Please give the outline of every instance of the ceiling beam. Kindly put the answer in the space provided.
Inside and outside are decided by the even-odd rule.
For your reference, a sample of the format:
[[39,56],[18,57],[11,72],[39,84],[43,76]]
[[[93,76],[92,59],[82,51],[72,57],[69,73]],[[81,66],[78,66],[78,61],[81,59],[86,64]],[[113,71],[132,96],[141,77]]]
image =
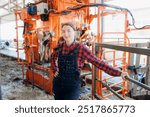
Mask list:
[[9,10],[7,8],[1,7],[1,9],[3,9],[7,11]]
[[[0,8],[3,9],[9,12],[10,13],[14,12],[13,11],[13,8],[15,8],[15,6],[11,7],[10,8],[10,12],[9,9],[5,8]],[[21,7],[20,6],[20,8],[21,8]]]
[[0,16],[0,18],[13,14],[11,13],[7,13],[7,14]]
[[[2,8],[8,6],[9,3],[5,3],[7,4],[5,4],[0,6],[0,8]],[[14,0],[10,2],[11,3],[13,3],[17,1],[15,0]]]
[[[14,8],[18,7],[18,8],[22,8],[20,5],[22,4],[22,2],[17,5],[16,5],[16,3],[13,2],[16,2],[16,0],[10,1],[10,4],[13,4],[14,6],[12,6],[10,7],[10,11],[9,10],[8,8],[5,8],[6,6],[8,6],[8,3],[1,6],[0,7],[1,8],[5,10],[9,13],[0,16],[1,19],[1,18],[9,15],[12,14],[14,10]],[[10,12],[11,11],[11,12]]]
[[19,6],[23,3],[19,3],[18,5],[15,3],[11,3],[14,5],[14,9],[15,7],[18,8],[16,7],[21,8],[23,7]]

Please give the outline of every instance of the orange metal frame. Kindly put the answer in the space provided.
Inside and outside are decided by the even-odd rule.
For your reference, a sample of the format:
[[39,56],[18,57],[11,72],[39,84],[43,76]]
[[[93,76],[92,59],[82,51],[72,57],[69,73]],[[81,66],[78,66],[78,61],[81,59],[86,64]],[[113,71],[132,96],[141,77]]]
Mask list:
[[[127,36],[128,28],[128,22],[127,11],[123,11],[107,10],[106,8],[102,7],[98,7],[98,13],[97,17],[98,27],[97,25],[98,30],[97,37],[98,35],[97,42],[100,43],[104,43],[102,42],[103,40],[103,36],[106,35],[112,34],[113,35],[118,34],[122,34],[124,39],[122,40],[122,44],[125,46],[129,46],[130,44],[130,42]],[[113,15],[111,14],[123,14],[125,17],[124,32],[102,32],[100,28],[101,22],[102,17],[109,15]],[[105,49],[100,48],[101,51],[100,52],[98,55],[98,56],[101,60],[102,55],[105,55],[107,53],[112,53],[113,57],[113,59],[109,60],[105,60],[108,62],[112,62],[114,67],[122,67],[124,72],[126,69],[126,67],[128,64],[130,55],[128,54],[126,53],[128,52],[123,52],[123,57],[117,58],[116,59],[116,55],[117,51],[115,50],[109,50],[105,51]],[[106,95],[103,95],[103,91],[107,89],[106,87],[102,87],[102,86],[101,82],[97,81],[96,82],[96,95],[97,95],[102,98],[104,98],[104,99],[114,95],[113,93],[110,93]],[[127,92],[128,94],[128,82],[126,81],[121,81],[123,82],[119,82],[112,85],[110,85],[110,87],[115,86],[120,86],[118,85],[122,84],[122,89],[121,89],[115,92],[120,93],[122,93],[123,97],[124,97]],[[100,71],[99,69],[96,75],[99,80],[106,82],[111,79],[115,77],[103,78],[102,73],[101,69]],[[122,61],[122,66],[116,66],[116,60],[118,60]],[[110,42],[104,42],[107,43],[111,43],[115,44],[116,42],[117,41],[112,41]],[[92,93],[92,94],[94,98],[94,93]],[[127,59],[128,61],[126,61]],[[92,92],[94,92],[93,90]],[[93,78],[94,80],[94,77]]]

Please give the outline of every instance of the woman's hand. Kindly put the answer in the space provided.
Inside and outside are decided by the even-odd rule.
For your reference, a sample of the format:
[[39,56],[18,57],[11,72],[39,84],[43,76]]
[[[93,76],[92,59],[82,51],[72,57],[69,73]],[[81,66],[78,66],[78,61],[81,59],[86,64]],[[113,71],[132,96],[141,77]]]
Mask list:
[[123,72],[122,71],[121,76],[123,79],[124,80],[126,80],[126,77],[129,77],[129,74],[127,72]]

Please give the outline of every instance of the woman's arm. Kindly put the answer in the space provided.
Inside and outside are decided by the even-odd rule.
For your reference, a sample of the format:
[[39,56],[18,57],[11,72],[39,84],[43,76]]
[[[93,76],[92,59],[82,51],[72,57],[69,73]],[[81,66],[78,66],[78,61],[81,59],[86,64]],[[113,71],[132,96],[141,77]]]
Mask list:
[[57,70],[58,67],[56,63],[58,56],[59,50],[58,45],[55,49],[54,47],[54,50],[52,54],[51,55],[50,61],[52,69],[54,74],[58,71]]
[[116,69],[110,65],[109,65],[105,62],[104,61],[99,59],[99,58],[92,54],[92,53],[86,46],[82,45],[81,44],[82,48],[81,46],[82,52],[82,56],[84,60],[86,60],[91,63],[98,68],[102,70],[108,74],[112,76],[121,76],[122,72]]

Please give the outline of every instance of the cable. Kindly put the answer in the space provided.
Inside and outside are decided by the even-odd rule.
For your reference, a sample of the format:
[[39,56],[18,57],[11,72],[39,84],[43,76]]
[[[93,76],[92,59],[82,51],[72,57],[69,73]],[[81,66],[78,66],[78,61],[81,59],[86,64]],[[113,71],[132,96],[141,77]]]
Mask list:
[[131,26],[135,26],[133,27],[137,29],[142,29],[148,27],[150,27],[150,25],[146,25],[141,27],[136,27],[135,24],[135,20],[133,16],[133,15],[129,9],[120,7],[114,5],[104,4],[91,4],[89,5],[78,5],[73,7],[69,7],[66,9],[71,10],[77,10],[88,7],[94,7],[103,6],[116,9],[123,11],[123,10],[127,11],[130,15],[132,19],[132,24],[128,24]]
[[71,13],[71,11],[67,10],[66,10],[59,12],[53,9],[49,9],[47,14],[51,13],[56,14],[58,14],[67,15]]

